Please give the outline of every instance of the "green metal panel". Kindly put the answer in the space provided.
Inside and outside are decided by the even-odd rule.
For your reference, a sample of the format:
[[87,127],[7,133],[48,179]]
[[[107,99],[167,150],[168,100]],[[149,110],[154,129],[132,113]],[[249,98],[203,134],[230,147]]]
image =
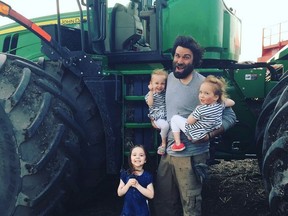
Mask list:
[[223,37],[223,51],[221,55],[221,59],[225,59],[234,60],[238,61],[241,53],[241,26],[241,21],[237,17],[232,15],[230,11],[224,10],[224,16]]
[[[15,47],[15,54],[21,56],[25,56],[25,58],[27,58],[31,60],[36,60],[41,56],[43,56],[39,47],[41,47],[41,40],[35,35],[27,31],[21,31],[21,32],[14,34],[12,34],[12,37],[16,37],[14,36],[19,35],[17,42],[17,47]],[[14,50],[10,50],[10,52],[12,51]],[[12,49],[14,48],[12,47],[11,47]]]
[[264,98],[265,96],[265,86],[266,68],[258,68],[256,69],[239,69],[235,71],[234,76],[235,80],[245,97],[246,98]]
[[240,54],[241,30],[241,21],[233,14],[229,10],[225,5],[222,0],[168,0],[168,7],[163,9],[163,48],[164,52],[168,52],[172,45],[175,39],[179,35],[192,35],[206,50],[204,59],[217,59],[233,60],[237,61]]

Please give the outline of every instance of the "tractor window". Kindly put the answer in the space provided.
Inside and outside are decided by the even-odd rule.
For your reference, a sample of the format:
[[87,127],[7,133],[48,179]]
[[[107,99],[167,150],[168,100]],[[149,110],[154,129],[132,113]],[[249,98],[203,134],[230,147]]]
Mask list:
[[7,35],[9,36],[5,37],[3,45],[2,52],[8,52],[10,46],[11,36],[12,35]]
[[143,32],[143,27],[138,16],[131,14],[129,10],[124,6],[120,4],[116,4],[113,8],[112,13],[112,25],[111,33],[113,34],[111,38],[111,51],[133,50],[133,47],[141,37]]
[[5,37],[3,45],[2,52],[5,52],[10,53],[15,55],[16,53],[16,49],[17,47],[19,34],[13,34],[13,36],[9,35]]
[[110,33],[111,31],[110,44],[111,52],[134,51],[151,51],[149,44],[145,40],[144,36],[145,32],[142,21],[139,16],[139,7],[138,3],[134,2],[130,2],[127,7],[117,3],[113,8],[111,14],[111,24]]
[[16,54],[16,50],[18,42],[19,34],[14,34],[12,37],[11,45],[10,49],[11,49],[10,53],[15,55]]

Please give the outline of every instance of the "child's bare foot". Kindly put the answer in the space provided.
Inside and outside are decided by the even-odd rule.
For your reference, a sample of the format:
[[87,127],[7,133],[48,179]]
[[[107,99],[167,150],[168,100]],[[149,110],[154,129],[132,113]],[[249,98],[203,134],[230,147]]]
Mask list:
[[164,145],[162,145],[158,147],[157,154],[162,155],[166,154],[165,153],[166,146]]

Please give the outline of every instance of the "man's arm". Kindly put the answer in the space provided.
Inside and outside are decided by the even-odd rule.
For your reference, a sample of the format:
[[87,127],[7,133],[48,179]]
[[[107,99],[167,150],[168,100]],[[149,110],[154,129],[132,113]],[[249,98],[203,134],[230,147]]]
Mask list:
[[232,108],[230,107],[228,107],[224,109],[222,117],[222,124],[224,131],[226,131],[235,125],[236,121],[236,115]]
[[236,121],[236,117],[235,113],[231,107],[228,107],[224,109],[222,119],[222,126],[218,129],[212,131],[207,134],[204,138],[192,143],[201,143],[206,142],[220,134],[224,133],[226,131],[235,125]]

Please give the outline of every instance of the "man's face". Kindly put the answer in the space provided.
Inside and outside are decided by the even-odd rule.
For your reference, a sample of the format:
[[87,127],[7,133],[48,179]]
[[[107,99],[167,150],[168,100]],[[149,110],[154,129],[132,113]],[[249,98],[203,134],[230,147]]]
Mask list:
[[183,79],[187,77],[194,69],[193,60],[193,54],[190,49],[179,46],[178,46],[175,51],[173,62],[173,72],[175,77],[179,79]]

